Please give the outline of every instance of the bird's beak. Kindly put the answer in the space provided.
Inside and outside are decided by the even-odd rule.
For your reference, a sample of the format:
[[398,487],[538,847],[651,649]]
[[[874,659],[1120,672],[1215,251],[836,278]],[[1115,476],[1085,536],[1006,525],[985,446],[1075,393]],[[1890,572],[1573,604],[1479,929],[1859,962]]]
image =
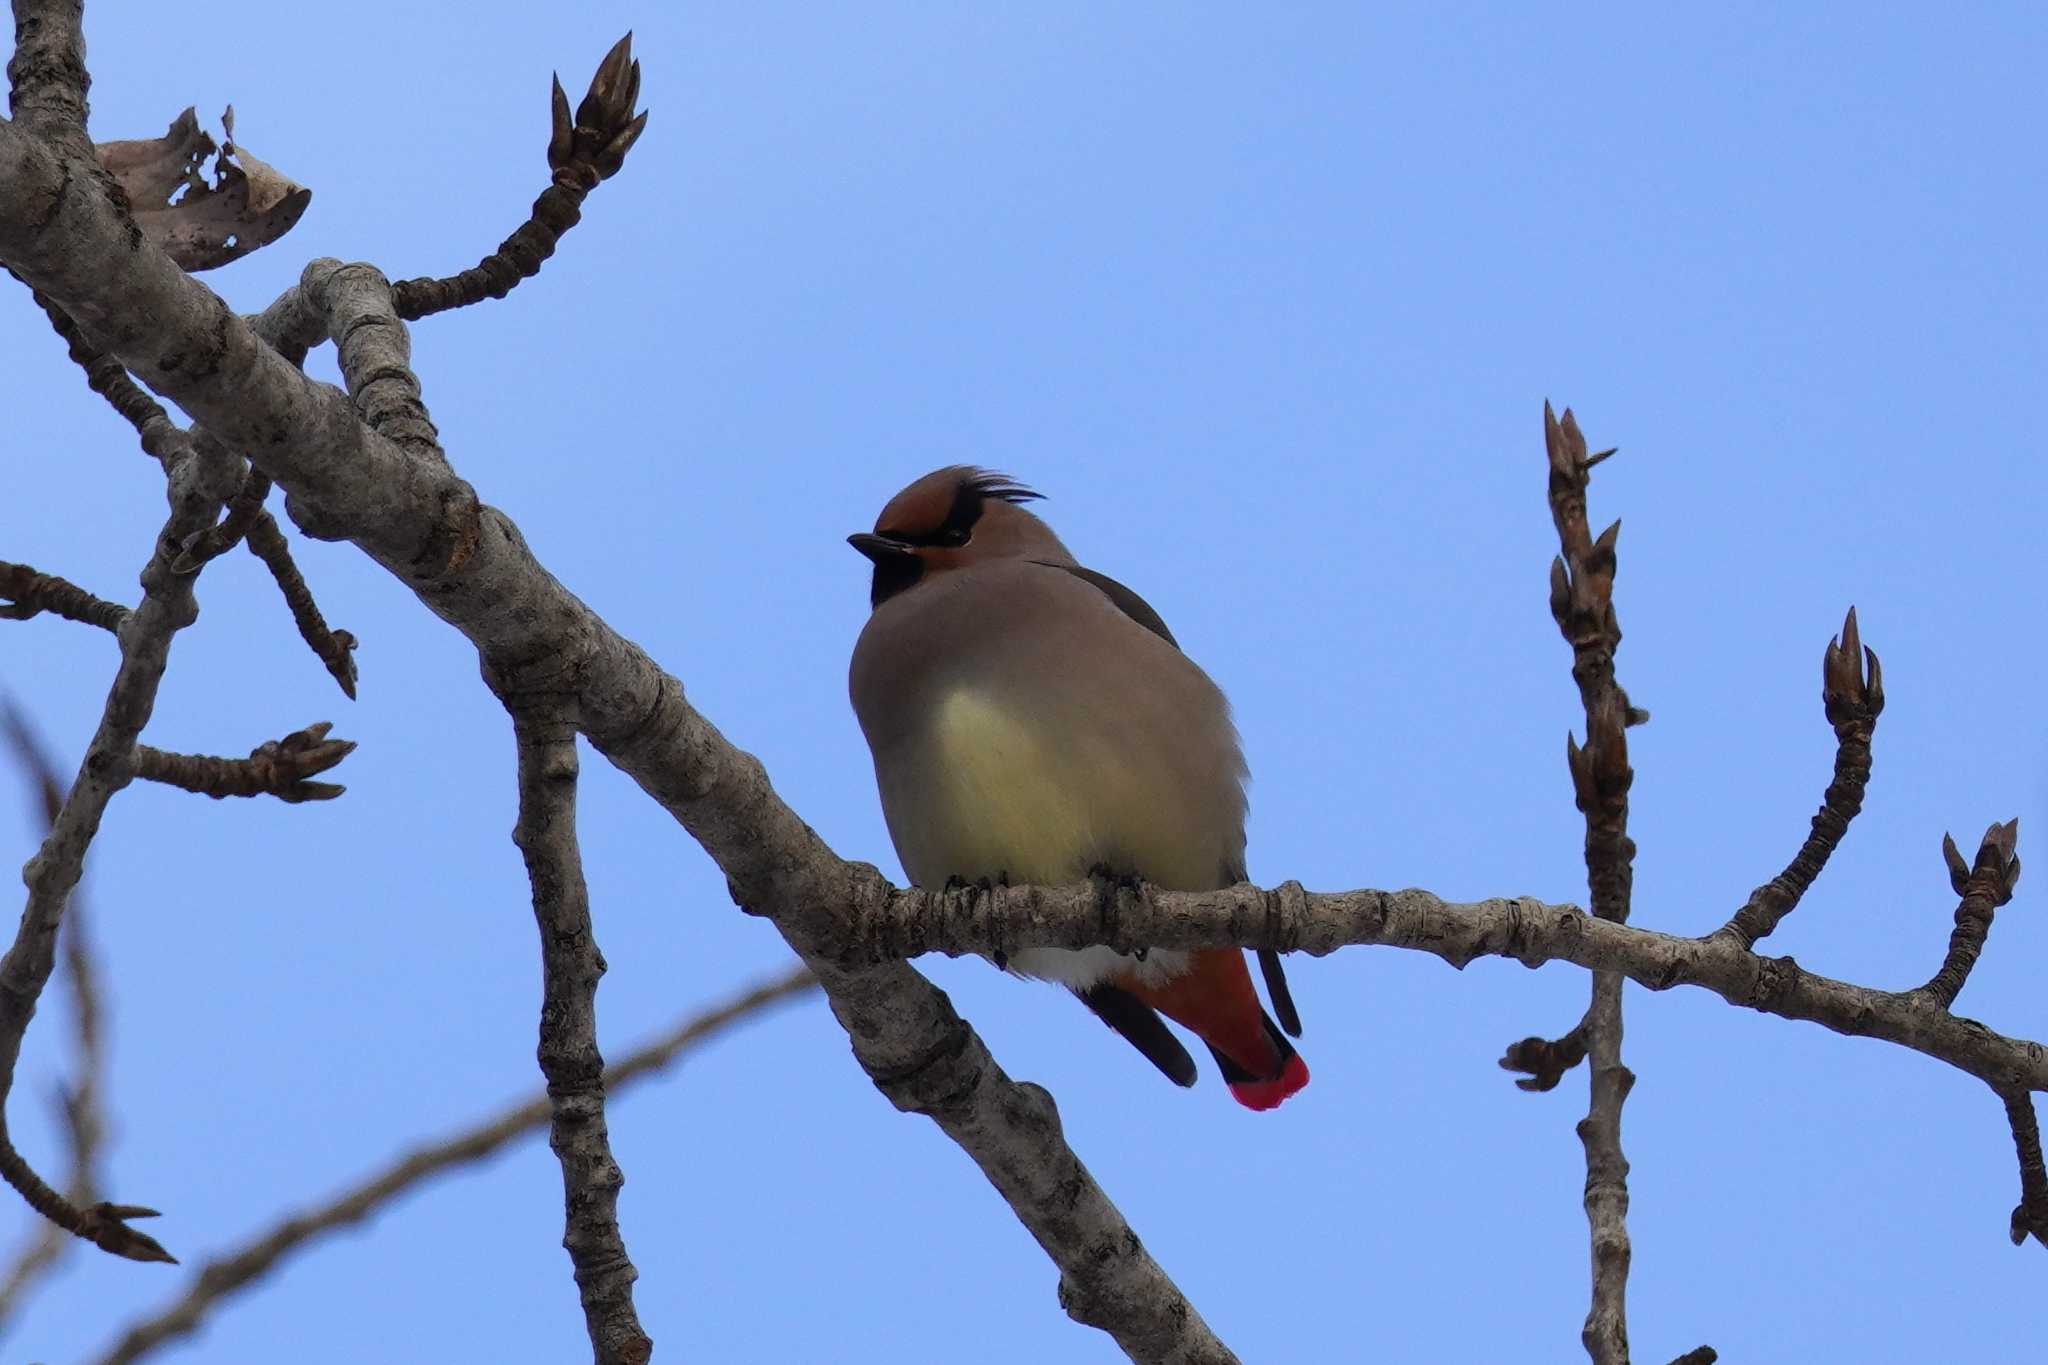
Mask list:
[[898,540],[872,533],[855,533],[847,538],[848,544],[875,563],[881,564],[885,559],[914,556],[914,548]]

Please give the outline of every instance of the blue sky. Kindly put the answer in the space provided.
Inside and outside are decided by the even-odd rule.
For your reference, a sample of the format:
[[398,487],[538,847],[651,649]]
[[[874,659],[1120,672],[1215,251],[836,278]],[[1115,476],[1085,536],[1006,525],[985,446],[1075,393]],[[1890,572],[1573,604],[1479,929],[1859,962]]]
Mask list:
[[[182,27],[137,4],[90,9],[95,136],[154,136],[183,106],[234,107],[248,146],[316,191],[292,236],[209,280],[253,311],[318,254],[373,260],[395,277],[464,268],[520,220],[542,183],[549,70],[577,93],[609,43],[633,27],[652,124],[551,265],[510,300],[415,329],[418,372],[451,458],[569,586],[654,655],[840,853],[895,869],[843,674],[866,609],[864,563],[842,544],[908,478],[962,460],[1018,475],[1079,557],[1142,591],[1233,699],[1254,774],[1250,856],[1255,879],[1583,900],[1580,836],[1561,752],[1578,703],[1547,608],[1541,402],[1575,405],[1593,442],[1623,448],[1593,484],[1595,524],[1621,516],[1621,680],[1655,719],[1633,735],[1637,922],[1685,934],[1712,929],[1795,850],[1829,773],[1818,661],[1853,601],[1889,690],[1868,806],[1822,882],[1767,946],[1829,975],[1905,988],[1938,967],[1954,909],[1937,845],[2020,815],[2023,859],[2048,815],[2040,634],[2044,323],[2041,9],[1630,7],[715,5],[420,7],[364,1],[342,16],[231,2]],[[163,747],[236,752],[320,718],[359,742],[341,802],[292,808],[134,788],[113,805],[88,883],[112,1001],[113,1196],[163,1208],[161,1238],[192,1262],[531,1087],[538,956],[512,826],[512,738],[463,641],[348,546],[299,545],[328,617],[361,637],[361,701],[341,699],[247,555],[209,569],[147,737]],[[1181,1093],[1064,997],[966,961],[925,963],[1011,1072],[1054,1091],[1075,1147],[1219,1333],[1248,1360],[1582,1360],[1581,1073],[1549,1096],[1522,1095],[1493,1062],[1508,1041],[1576,1020],[1584,974],[1360,949],[1292,967],[1314,1084],[1277,1114],[1241,1111],[1213,1079]],[[1735,1010],[1708,996],[1628,993],[1634,1347],[1649,1362],[1708,1341],[1739,1361],[2021,1359],[2048,1328],[2042,1251],[2005,1240],[2018,1180],[2000,1107],[1980,1084],[1909,1053]],[[762,1019],[613,1106],[624,1223],[658,1360],[1117,1360],[1056,1308],[1053,1271],[963,1155],[878,1097],[815,1002]],[[319,1244],[163,1361],[573,1359],[586,1348],[560,1235],[556,1164],[536,1141]],[[628,782],[592,758],[580,817],[607,977],[599,1006],[609,1052],[787,960],[769,926],[735,912],[710,861]],[[19,294],[0,317],[11,487],[0,553],[126,597],[162,514],[161,482]],[[181,1272],[79,1253],[11,1334],[8,1359],[76,1360],[179,1287]],[[43,619],[0,629],[0,678],[74,762],[111,674],[109,640]],[[2012,1034],[2048,1036],[2039,981],[2048,941],[2029,877],[1958,1007]],[[61,1013],[32,1028],[10,1117],[31,1157],[49,1159]],[[0,850],[34,847],[25,795],[0,781]]]

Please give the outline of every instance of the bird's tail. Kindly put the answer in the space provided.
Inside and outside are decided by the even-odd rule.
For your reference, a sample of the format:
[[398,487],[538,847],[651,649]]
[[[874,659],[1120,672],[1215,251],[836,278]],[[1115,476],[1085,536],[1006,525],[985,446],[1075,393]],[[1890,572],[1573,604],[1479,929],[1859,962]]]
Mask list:
[[1241,949],[1229,948],[1191,951],[1187,970],[1156,986],[1134,980],[1120,984],[1145,1003],[1197,1034],[1208,1044],[1235,1099],[1254,1111],[1272,1109],[1308,1084],[1309,1072],[1303,1059],[1261,1006]]

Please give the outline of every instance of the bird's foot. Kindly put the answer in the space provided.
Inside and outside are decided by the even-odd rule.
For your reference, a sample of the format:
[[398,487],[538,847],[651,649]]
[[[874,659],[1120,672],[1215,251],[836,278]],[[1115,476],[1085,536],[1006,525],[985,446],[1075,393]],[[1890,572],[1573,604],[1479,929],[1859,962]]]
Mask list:
[[[1099,910],[1104,919],[1108,919],[1115,914],[1118,904],[1124,897],[1138,898],[1145,884],[1143,878],[1131,872],[1115,870],[1105,863],[1098,863],[1089,870],[1089,877],[1096,886]],[[1126,949],[1127,954],[1140,963],[1146,960],[1149,950],[1146,945],[1137,945]]]
[[1088,874],[1091,880],[1108,883],[1111,890],[1136,894],[1144,884],[1143,878],[1132,872],[1112,869],[1107,863],[1098,863],[1091,867]]

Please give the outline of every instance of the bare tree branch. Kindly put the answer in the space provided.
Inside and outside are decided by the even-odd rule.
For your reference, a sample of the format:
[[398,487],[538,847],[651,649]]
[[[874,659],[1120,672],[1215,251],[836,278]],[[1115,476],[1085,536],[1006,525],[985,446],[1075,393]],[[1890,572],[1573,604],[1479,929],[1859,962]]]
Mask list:
[[1575,906],[1514,897],[1455,904],[1420,889],[1310,892],[1291,881],[1267,891],[1247,884],[1206,892],[1169,892],[1145,885],[1129,891],[1089,882],[1059,887],[894,888],[865,865],[852,864],[844,900],[803,920],[798,932],[817,933],[821,951],[845,961],[891,960],[937,952],[949,956],[988,955],[999,941],[1012,947],[1212,948],[1232,945],[1322,956],[1354,944],[1424,951],[1460,968],[1481,957],[1505,957],[1532,967],[1555,961],[1619,973],[1655,992],[1686,984],[1708,990],[1734,1005],[1822,1026],[1841,1034],[1890,1042],[1946,1063],[2000,1090],[2048,1091],[2048,1048],[1949,1013],[1922,990],[1884,991],[1811,973],[1789,958],[1762,957],[1716,935],[1689,938],[1593,918]]
[[363,263],[346,264],[332,260],[317,263],[325,272],[323,298],[328,315],[328,330],[336,340],[337,358],[354,412],[370,429],[417,458],[445,467],[448,460],[438,441],[438,432],[424,404],[419,382],[411,367],[410,332],[397,311],[393,287],[380,270]]
[[[0,1174],[47,1220],[113,1254],[144,1261],[174,1261],[157,1242],[130,1226],[131,1220],[155,1214],[143,1206],[104,1202],[81,1206],[55,1191],[14,1147],[5,1124],[5,1103],[13,1087],[23,1037],[55,964],[55,943],[65,907],[108,801],[132,779],[137,737],[149,718],[174,634],[197,617],[192,577],[170,573],[169,561],[186,538],[213,521],[226,495],[222,482],[232,473],[214,451],[201,449],[59,305],[31,286],[38,302],[97,391],[136,429],[145,450],[159,460],[167,479],[171,511],[142,575],[143,599],[116,630],[122,656],[82,766],[40,849],[23,870],[29,896],[14,941],[0,960]],[[74,0],[26,0],[17,6],[17,52],[8,70],[20,119],[0,125],[0,140],[22,138],[68,159],[75,175],[105,194],[106,181],[83,131],[85,85],[80,5]]]
[[[0,961],[0,1105],[11,1090],[24,1034],[53,969],[55,940],[63,912],[108,801],[132,779],[136,739],[149,717],[174,633],[197,617],[192,577],[170,574],[165,550],[191,529],[183,519],[198,510],[190,505],[174,509],[143,576],[144,598],[118,631],[122,658],[80,772],[40,849],[23,870],[29,896],[14,942]],[[52,1222],[114,1254],[138,1260],[175,1260],[158,1243],[127,1225],[129,1219],[150,1214],[142,1207],[104,1203],[80,1208],[51,1188],[11,1145],[0,1108],[0,1173],[37,1211]]]
[[10,114],[43,136],[82,144],[87,113],[86,96],[89,86],[82,26],[82,0],[17,0],[13,6],[16,21],[15,50],[5,70],[10,83]]
[[2037,1119],[2031,1095],[2022,1090],[2002,1095],[2014,1140],[2022,1187],[2022,1200],[2012,1211],[2009,1236],[2015,1245],[2021,1245],[2029,1235],[2048,1248],[2048,1167],[2044,1167],[2043,1151]]
[[0,620],[28,620],[46,610],[64,618],[115,632],[128,613],[128,607],[99,598],[62,578],[41,573],[26,565],[0,561],[0,597],[9,600],[0,606]]
[[[99,1365],[126,1365],[196,1331],[213,1311],[260,1279],[281,1261],[328,1233],[363,1221],[404,1193],[433,1178],[472,1166],[513,1142],[533,1134],[550,1122],[555,1106],[545,1090],[461,1132],[405,1154],[385,1168],[312,1210],[288,1216],[238,1249],[208,1260],[194,1272],[184,1293],[163,1309],[131,1324],[99,1360]],[[685,1020],[604,1070],[604,1088],[613,1095],[642,1079],[660,1074],[685,1053],[773,1005],[808,993],[816,984],[808,969],[800,967]]]
[[269,569],[280,590],[300,634],[349,698],[355,699],[358,674],[353,656],[358,641],[348,630],[330,630],[303,577],[293,561],[285,537],[269,513],[258,508],[246,532],[245,544]]
[[[1591,455],[1569,407],[1558,420],[1547,403],[1544,410],[1549,502],[1563,552],[1551,564],[1550,611],[1573,652],[1572,673],[1580,691],[1588,735],[1583,749],[1567,734],[1567,757],[1579,808],[1585,819],[1584,855],[1594,915],[1623,924],[1631,912],[1633,841],[1627,836],[1628,792],[1634,776],[1628,762],[1626,728],[1648,717],[1633,709],[1615,677],[1614,656],[1622,637],[1612,599],[1619,521],[1594,540],[1588,527],[1586,497],[1591,469],[1614,451]],[[1632,1254],[1627,1225],[1629,1166],[1620,1143],[1621,1112],[1635,1077],[1622,1063],[1622,976],[1599,970],[1593,976],[1591,1004],[1580,1025],[1544,1060],[1561,1063],[1581,1037],[1591,1062],[1589,1113],[1576,1128],[1585,1152],[1584,1206],[1591,1238],[1592,1295],[1581,1339],[1596,1365],[1629,1365],[1626,1289]]]
[[625,1178],[610,1148],[604,1109],[604,1070],[596,1035],[596,992],[606,964],[594,938],[575,822],[578,765],[573,714],[561,705],[509,697],[518,751],[519,816],[513,835],[526,863],[540,935],[543,983],[538,1054],[552,1108],[550,1143],[562,1167],[567,1228],[563,1240],[572,1260],[597,1365],[642,1365],[653,1356],[653,1344],[641,1327],[631,1299],[636,1276],[617,1221],[617,1198]]
[[1791,863],[1775,879],[1761,886],[1717,933],[1732,938],[1747,949],[1771,932],[1794,909],[1840,843],[1860,808],[1872,765],[1871,744],[1875,723],[1884,706],[1881,668],[1876,653],[1862,645],[1853,606],[1849,609],[1841,636],[1827,645],[1823,662],[1823,701],[1826,715],[1835,732],[1838,745],[1832,780],[1825,793],[1822,806],[1811,821],[1811,831]]
[[647,123],[647,113],[633,114],[640,86],[639,62],[632,59],[630,32],[606,54],[573,118],[557,75],[552,86],[552,124],[548,158],[552,181],[533,204],[528,219],[475,267],[444,279],[417,278],[398,282],[393,288],[397,315],[410,321],[491,298],[502,299],[522,281],[537,274],[565,234],[579,222],[582,202],[599,183],[617,172]]
[[358,746],[354,741],[326,739],[332,723],[320,722],[278,740],[266,741],[245,758],[236,759],[170,752],[139,744],[136,749],[135,776],[215,798],[270,795],[291,804],[332,799],[346,791],[342,785],[309,781],[312,776],[335,767]]

